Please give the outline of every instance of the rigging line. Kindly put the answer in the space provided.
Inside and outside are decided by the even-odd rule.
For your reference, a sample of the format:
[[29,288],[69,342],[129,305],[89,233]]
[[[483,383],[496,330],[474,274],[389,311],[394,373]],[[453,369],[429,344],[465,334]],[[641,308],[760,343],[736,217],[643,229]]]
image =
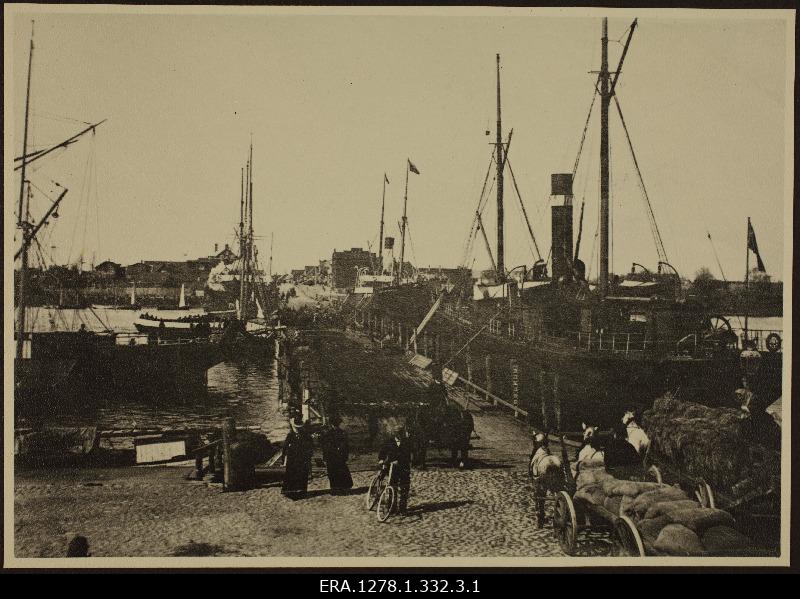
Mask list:
[[[495,175],[488,190],[480,199],[476,212],[473,218],[473,224],[466,255],[465,261],[469,260],[469,256],[474,250],[474,244],[481,225],[480,218],[487,204],[496,181],[496,175]],[[492,155],[492,159],[490,162],[490,171],[491,169],[491,165],[494,164],[494,155]],[[484,184],[484,191],[485,189],[485,182]]]
[[624,131],[638,177],[639,182],[646,204],[648,217],[651,223],[651,227],[659,259],[665,262],[669,262],[651,203],[641,172],[624,117],[617,96],[614,94],[614,100]]
[[477,231],[477,224],[478,219],[477,215],[482,211],[481,207],[484,202],[486,191],[486,187],[494,162],[494,158],[496,149],[493,149],[487,170],[484,180],[476,209],[475,215],[472,220],[469,232],[465,242],[463,256],[465,265],[468,260]]
[[598,95],[597,85],[594,85],[594,91],[583,131],[577,155],[573,167],[572,174],[574,178],[577,171],[587,133],[594,104]]
[[[706,226],[707,237],[712,247],[712,250],[714,254],[723,279],[727,284],[728,282],[726,276],[722,267],[721,262],[718,255],[710,233]],[[737,313],[737,319],[739,322],[740,328],[744,328],[741,318]]]
[[61,121],[78,123],[86,125],[92,125],[92,123],[83,121],[81,120],[51,113],[43,112],[33,112],[31,116],[36,116],[42,118],[53,120],[61,120]]
[[727,282],[727,279],[725,274],[715,247],[710,233],[706,227],[707,237],[711,246],[718,266],[720,270],[723,280]]
[[506,155],[505,163],[508,167],[512,180],[513,185],[516,192],[520,207],[526,223],[530,237],[536,252],[536,256],[541,260],[541,254],[533,232],[527,212],[524,206],[524,203],[519,190],[513,170],[511,166],[510,160]]
[[478,337],[503,311],[507,311],[509,309],[507,305],[502,305],[494,315],[470,338],[464,346],[463,346],[447,360],[444,364],[444,366],[451,364],[454,359],[471,344],[474,339]]

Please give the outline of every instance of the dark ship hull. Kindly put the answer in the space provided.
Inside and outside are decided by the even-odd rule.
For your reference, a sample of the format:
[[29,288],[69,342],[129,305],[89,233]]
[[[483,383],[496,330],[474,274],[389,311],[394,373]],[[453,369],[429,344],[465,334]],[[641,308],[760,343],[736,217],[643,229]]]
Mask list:
[[144,396],[205,386],[208,369],[224,360],[227,342],[222,336],[157,342],[143,335],[112,335],[76,332],[62,333],[34,333],[30,335],[30,357],[15,361],[15,402],[58,400],[107,394]]
[[[416,351],[457,372],[463,378],[525,410],[532,425],[551,430],[578,430],[583,421],[609,426],[616,423],[626,410],[648,408],[655,398],[667,393],[708,405],[736,405],[734,391],[741,386],[745,372],[739,347],[729,336],[720,337],[700,327],[695,333],[687,334],[685,329],[677,336],[662,335],[657,342],[645,334],[626,332],[597,334],[593,328],[577,334],[559,334],[533,325],[543,306],[536,302],[506,311],[500,304],[509,300],[460,303],[451,297],[432,317],[416,341]],[[435,300],[435,289],[422,287],[382,290],[355,318],[375,338],[391,337],[406,345]],[[781,396],[782,353],[762,351],[757,370],[748,374],[748,384],[765,407]],[[684,316],[702,323],[706,317],[700,308],[679,304]],[[515,312],[515,318],[492,317],[498,312]]]

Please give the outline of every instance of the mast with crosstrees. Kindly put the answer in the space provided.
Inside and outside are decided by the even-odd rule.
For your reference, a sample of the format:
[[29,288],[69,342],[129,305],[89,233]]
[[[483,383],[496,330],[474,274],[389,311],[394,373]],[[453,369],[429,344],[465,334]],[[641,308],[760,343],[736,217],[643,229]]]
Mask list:
[[497,64],[497,113],[496,136],[496,162],[497,170],[496,181],[497,203],[497,255],[496,270],[498,281],[505,281],[504,242],[504,211],[503,200],[504,182],[503,178],[504,164],[504,158],[502,134],[501,101],[500,78],[500,56],[498,52],[496,56]]
[[27,300],[26,302],[28,267],[28,248],[30,241],[30,224],[26,219],[29,208],[29,198],[28,206],[24,206],[26,197],[25,191],[26,179],[26,169],[28,162],[28,139],[30,96],[32,62],[34,49],[33,32],[33,21],[32,28],[29,55],[29,63],[28,68],[22,155],[17,226],[21,231],[22,237],[21,260],[18,294],[17,341],[16,348],[16,358],[21,359],[23,355],[25,328],[25,323]]

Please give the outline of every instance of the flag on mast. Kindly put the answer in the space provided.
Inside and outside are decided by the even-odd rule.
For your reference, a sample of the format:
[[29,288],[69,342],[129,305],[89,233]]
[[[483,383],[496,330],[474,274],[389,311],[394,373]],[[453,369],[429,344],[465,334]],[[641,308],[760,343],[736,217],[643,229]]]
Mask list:
[[408,167],[410,171],[414,173],[419,175],[420,173],[416,166],[408,159]]
[[751,223],[748,218],[748,225],[747,244],[748,250],[753,251],[756,257],[757,261],[757,270],[761,272],[766,272],[766,270],[758,249],[755,233]]

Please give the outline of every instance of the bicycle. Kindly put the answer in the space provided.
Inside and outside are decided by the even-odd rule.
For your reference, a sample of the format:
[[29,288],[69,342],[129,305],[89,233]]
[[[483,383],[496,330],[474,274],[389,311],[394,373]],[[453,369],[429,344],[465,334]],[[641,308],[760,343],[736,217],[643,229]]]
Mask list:
[[397,484],[394,474],[394,461],[387,468],[387,464],[381,463],[381,467],[370,483],[367,494],[367,506],[369,511],[377,507],[377,517],[380,522],[385,522],[397,508],[398,493]]

